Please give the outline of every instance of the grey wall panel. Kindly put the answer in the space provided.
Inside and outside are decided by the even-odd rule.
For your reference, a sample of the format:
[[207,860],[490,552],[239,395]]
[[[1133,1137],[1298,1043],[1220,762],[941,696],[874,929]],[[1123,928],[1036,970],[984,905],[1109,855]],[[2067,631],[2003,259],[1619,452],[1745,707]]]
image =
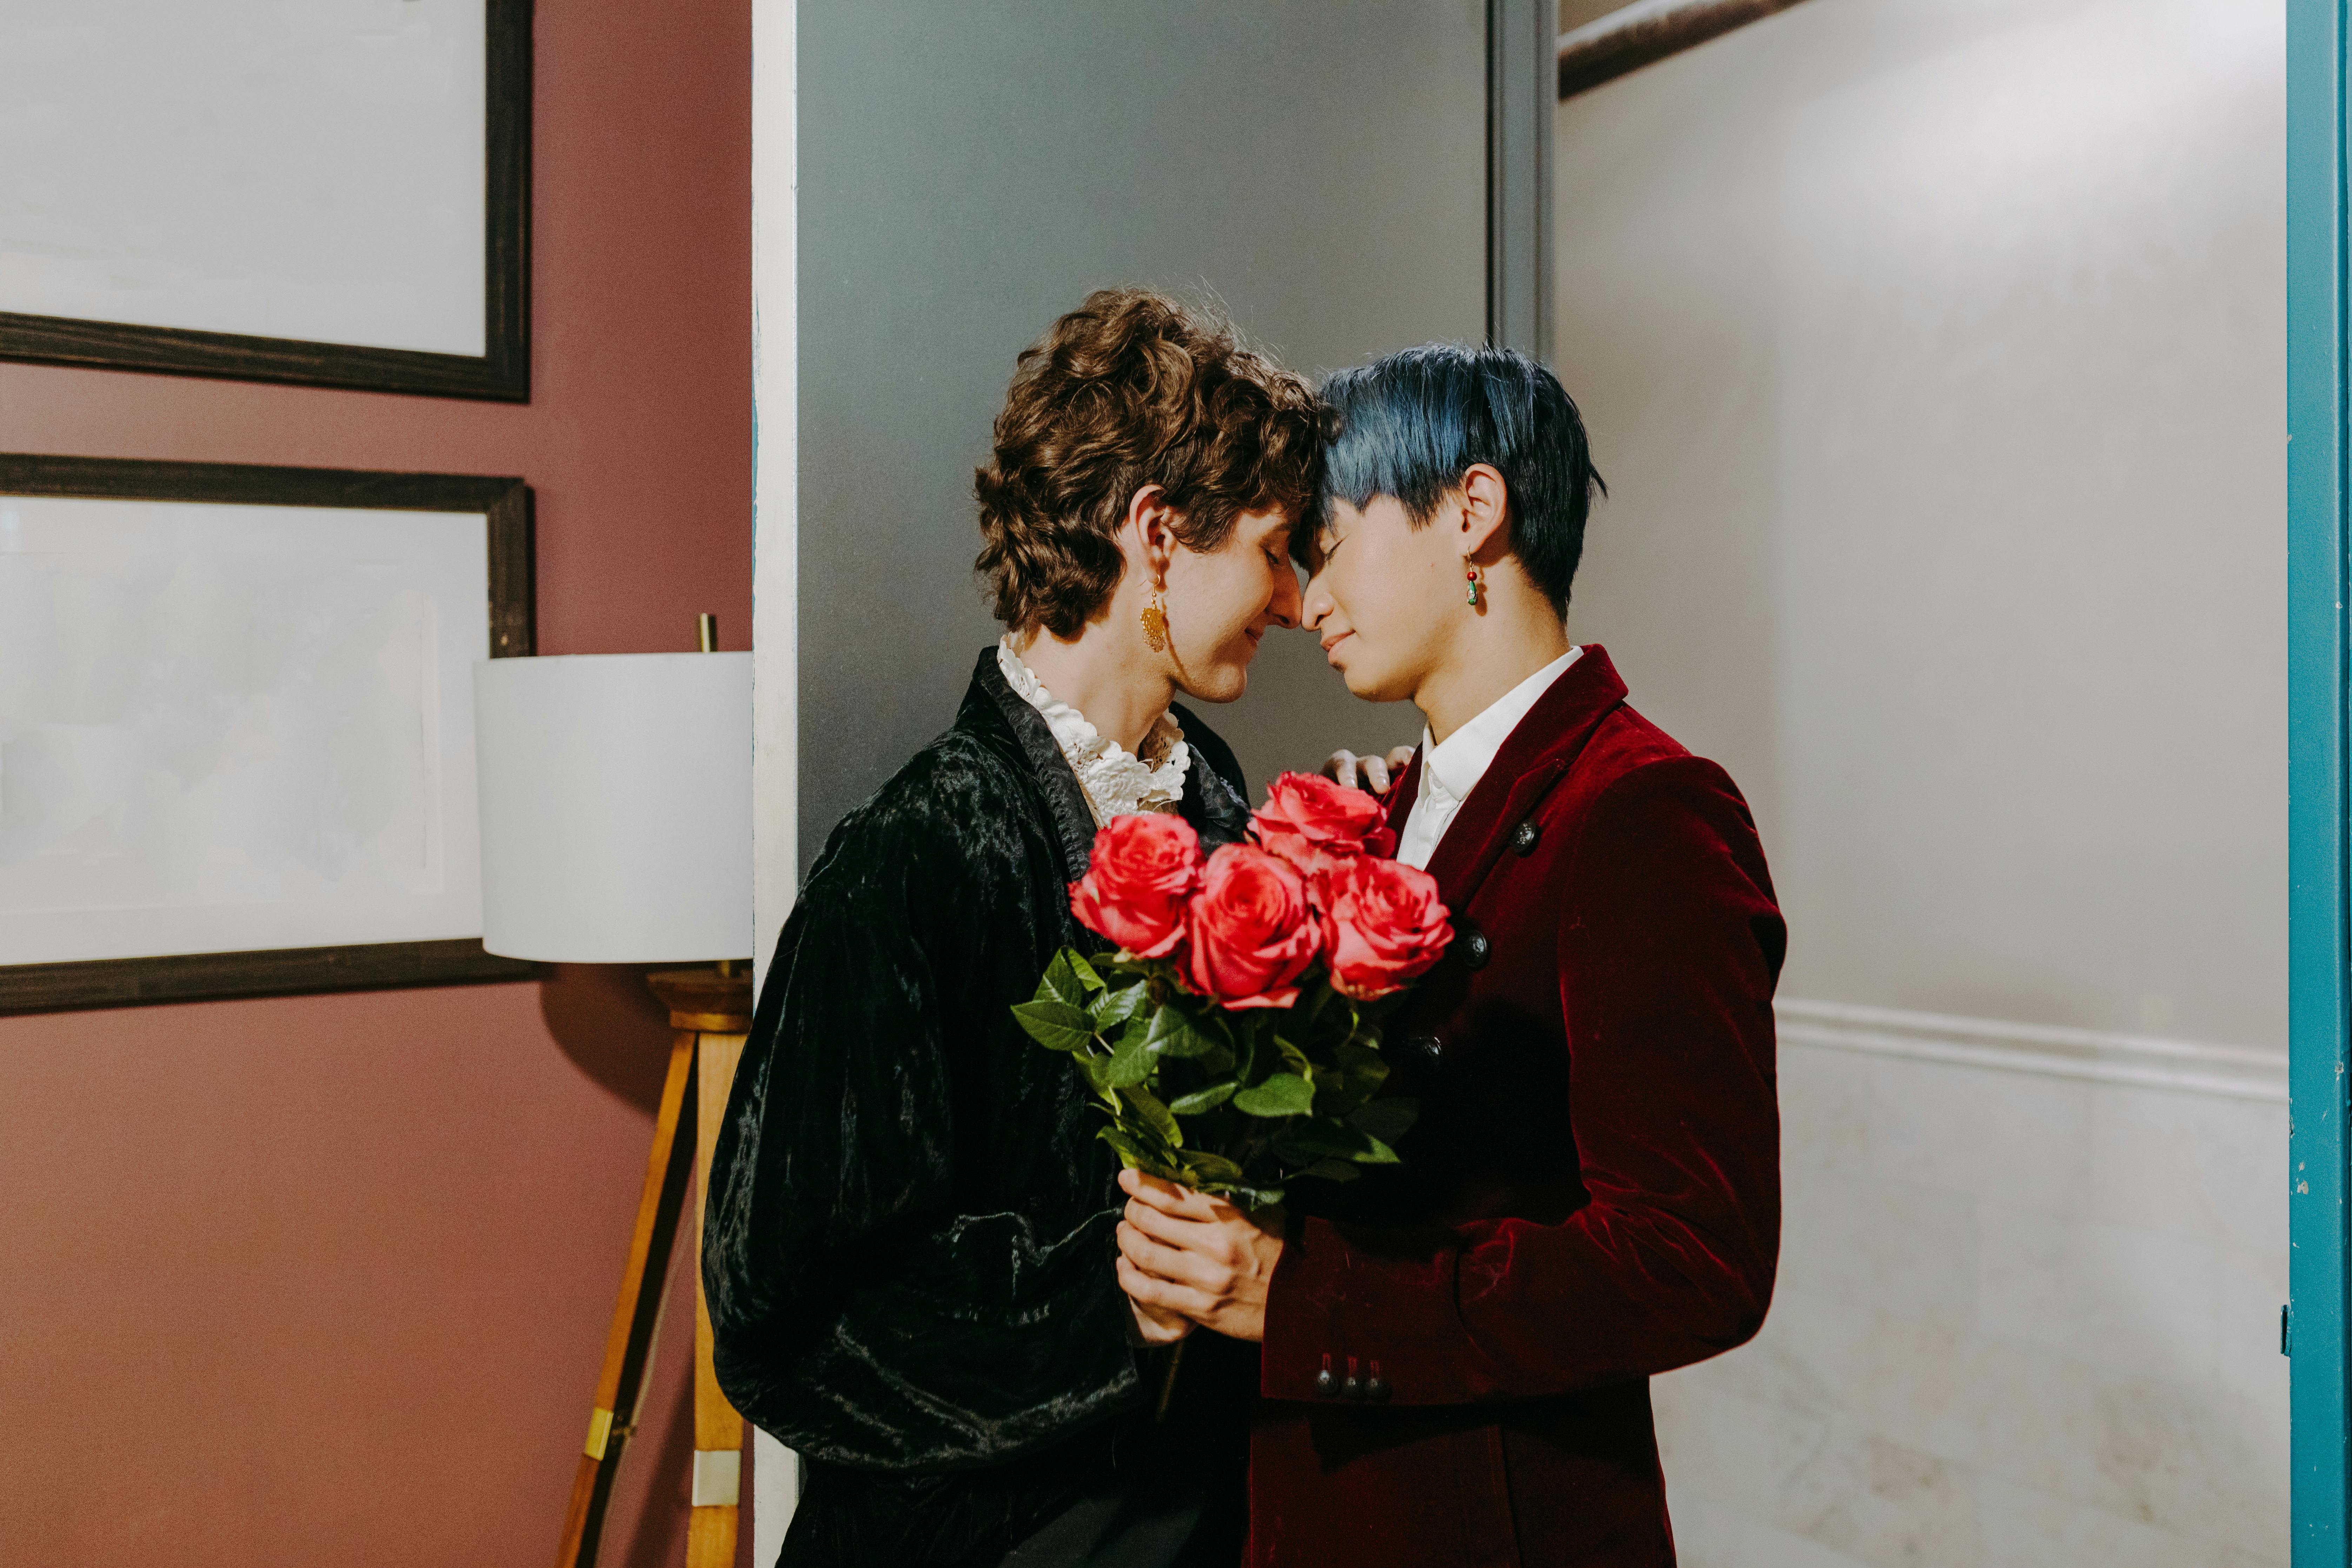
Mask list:
[[2273,0],[1814,0],[1560,106],[1560,373],[1586,409],[1612,498],[1597,513],[1570,630],[1612,645],[1638,704],[1730,768],[1756,805],[1793,934],[1783,994],[2265,1047],[2284,1044],[2286,1026],[2283,8]]
[[[950,720],[975,654],[998,634],[970,564],[979,543],[970,483],[1018,351],[1092,288],[1122,281],[1216,293],[1253,335],[1310,374],[1423,340],[1479,338],[1485,311],[1485,5],[1478,0],[1357,0],[1345,6],[1206,1],[1115,7],[1057,0],[957,5],[808,0],[800,6],[801,855],[804,868],[836,819]],[[1256,787],[1284,766],[1309,766],[1335,747],[1414,739],[1420,720],[1408,706],[1374,708],[1351,700],[1306,635],[1276,635],[1259,656],[1246,697],[1207,716],[1235,745]]]

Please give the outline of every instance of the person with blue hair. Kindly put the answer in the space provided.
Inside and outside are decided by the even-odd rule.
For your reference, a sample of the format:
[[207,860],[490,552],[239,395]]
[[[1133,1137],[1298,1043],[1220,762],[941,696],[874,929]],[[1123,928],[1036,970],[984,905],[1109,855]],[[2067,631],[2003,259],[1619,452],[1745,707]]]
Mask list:
[[1549,369],[1508,350],[1433,345],[1333,376],[1302,619],[1357,697],[1414,702],[1426,730],[1387,794],[1401,858],[1430,871],[1454,917],[1455,942],[1387,1026],[1393,1089],[1421,1101],[1399,1163],[1256,1216],[1129,1171],[1118,1277],[1138,1306],[1261,1344],[1260,1398],[1252,1422],[1248,1563],[1259,1568],[1388,1568],[1465,1563],[1661,1568],[1675,1561],[1646,1380],[1745,1342],[1761,1327],[1775,1278],[1780,1213],[1772,997],[1787,940],[1750,813],[1730,778],[1638,714],[1604,648],[1570,643],[1564,620],[1599,479],[1576,405]]

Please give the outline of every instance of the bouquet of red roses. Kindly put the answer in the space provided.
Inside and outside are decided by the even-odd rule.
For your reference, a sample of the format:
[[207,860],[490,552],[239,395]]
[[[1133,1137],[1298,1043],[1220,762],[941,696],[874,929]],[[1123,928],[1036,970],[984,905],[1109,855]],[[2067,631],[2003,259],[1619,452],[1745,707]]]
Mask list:
[[1435,964],[1454,934],[1433,878],[1391,858],[1395,842],[1375,797],[1321,778],[1283,773],[1252,820],[1250,842],[1222,846],[1203,858],[1195,830],[1179,816],[1148,813],[1118,817],[1097,832],[1087,874],[1071,886],[1072,909],[1083,925],[1119,944],[1090,958],[1065,946],[1050,963],[1034,999],[1013,1008],[1022,1026],[1043,1047],[1069,1054],[1111,1118],[1101,1132],[1127,1165],[1252,1208],[1279,1202],[1296,1174],[1352,1180],[1360,1164],[1396,1162],[1391,1143],[1412,1121],[1414,1101],[1374,1097],[1387,1076],[1377,1026],[1412,980]]

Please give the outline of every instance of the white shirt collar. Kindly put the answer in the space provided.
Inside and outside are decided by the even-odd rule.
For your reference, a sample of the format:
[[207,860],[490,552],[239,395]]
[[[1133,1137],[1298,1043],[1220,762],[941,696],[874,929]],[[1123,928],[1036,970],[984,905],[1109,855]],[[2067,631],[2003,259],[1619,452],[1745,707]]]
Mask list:
[[1581,647],[1575,647],[1523,680],[1458,729],[1443,743],[1434,743],[1425,724],[1422,762],[1429,787],[1457,803],[1465,800],[1488,770],[1505,742],[1555,681],[1581,656]]
[[1396,858],[1407,864],[1424,869],[1459,808],[1489,769],[1506,741],[1554,682],[1581,656],[1581,647],[1575,647],[1521,682],[1455,731],[1442,744],[1433,743],[1425,724],[1421,752],[1418,791],[1400,837]]
[[1009,633],[1000,639],[997,662],[1010,687],[1043,716],[1078,781],[1099,826],[1115,817],[1141,812],[1175,811],[1181,803],[1190,762],[1189,747],[1172,713],[1163,711],[1144,740],[1139,758],[1105,737],[1076,708],[1055,698],[1015,651]]

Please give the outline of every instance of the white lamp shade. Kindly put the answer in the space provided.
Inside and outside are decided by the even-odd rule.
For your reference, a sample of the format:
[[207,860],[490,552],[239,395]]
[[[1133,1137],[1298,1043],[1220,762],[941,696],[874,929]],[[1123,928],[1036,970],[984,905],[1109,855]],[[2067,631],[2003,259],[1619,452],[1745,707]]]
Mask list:
[[746,956],[753,942],[751,874],[751,658],[748,653],[506,658],[476,663],[475,686],[485,949],[496,954],[539,961],[584,963],[694,963]]

